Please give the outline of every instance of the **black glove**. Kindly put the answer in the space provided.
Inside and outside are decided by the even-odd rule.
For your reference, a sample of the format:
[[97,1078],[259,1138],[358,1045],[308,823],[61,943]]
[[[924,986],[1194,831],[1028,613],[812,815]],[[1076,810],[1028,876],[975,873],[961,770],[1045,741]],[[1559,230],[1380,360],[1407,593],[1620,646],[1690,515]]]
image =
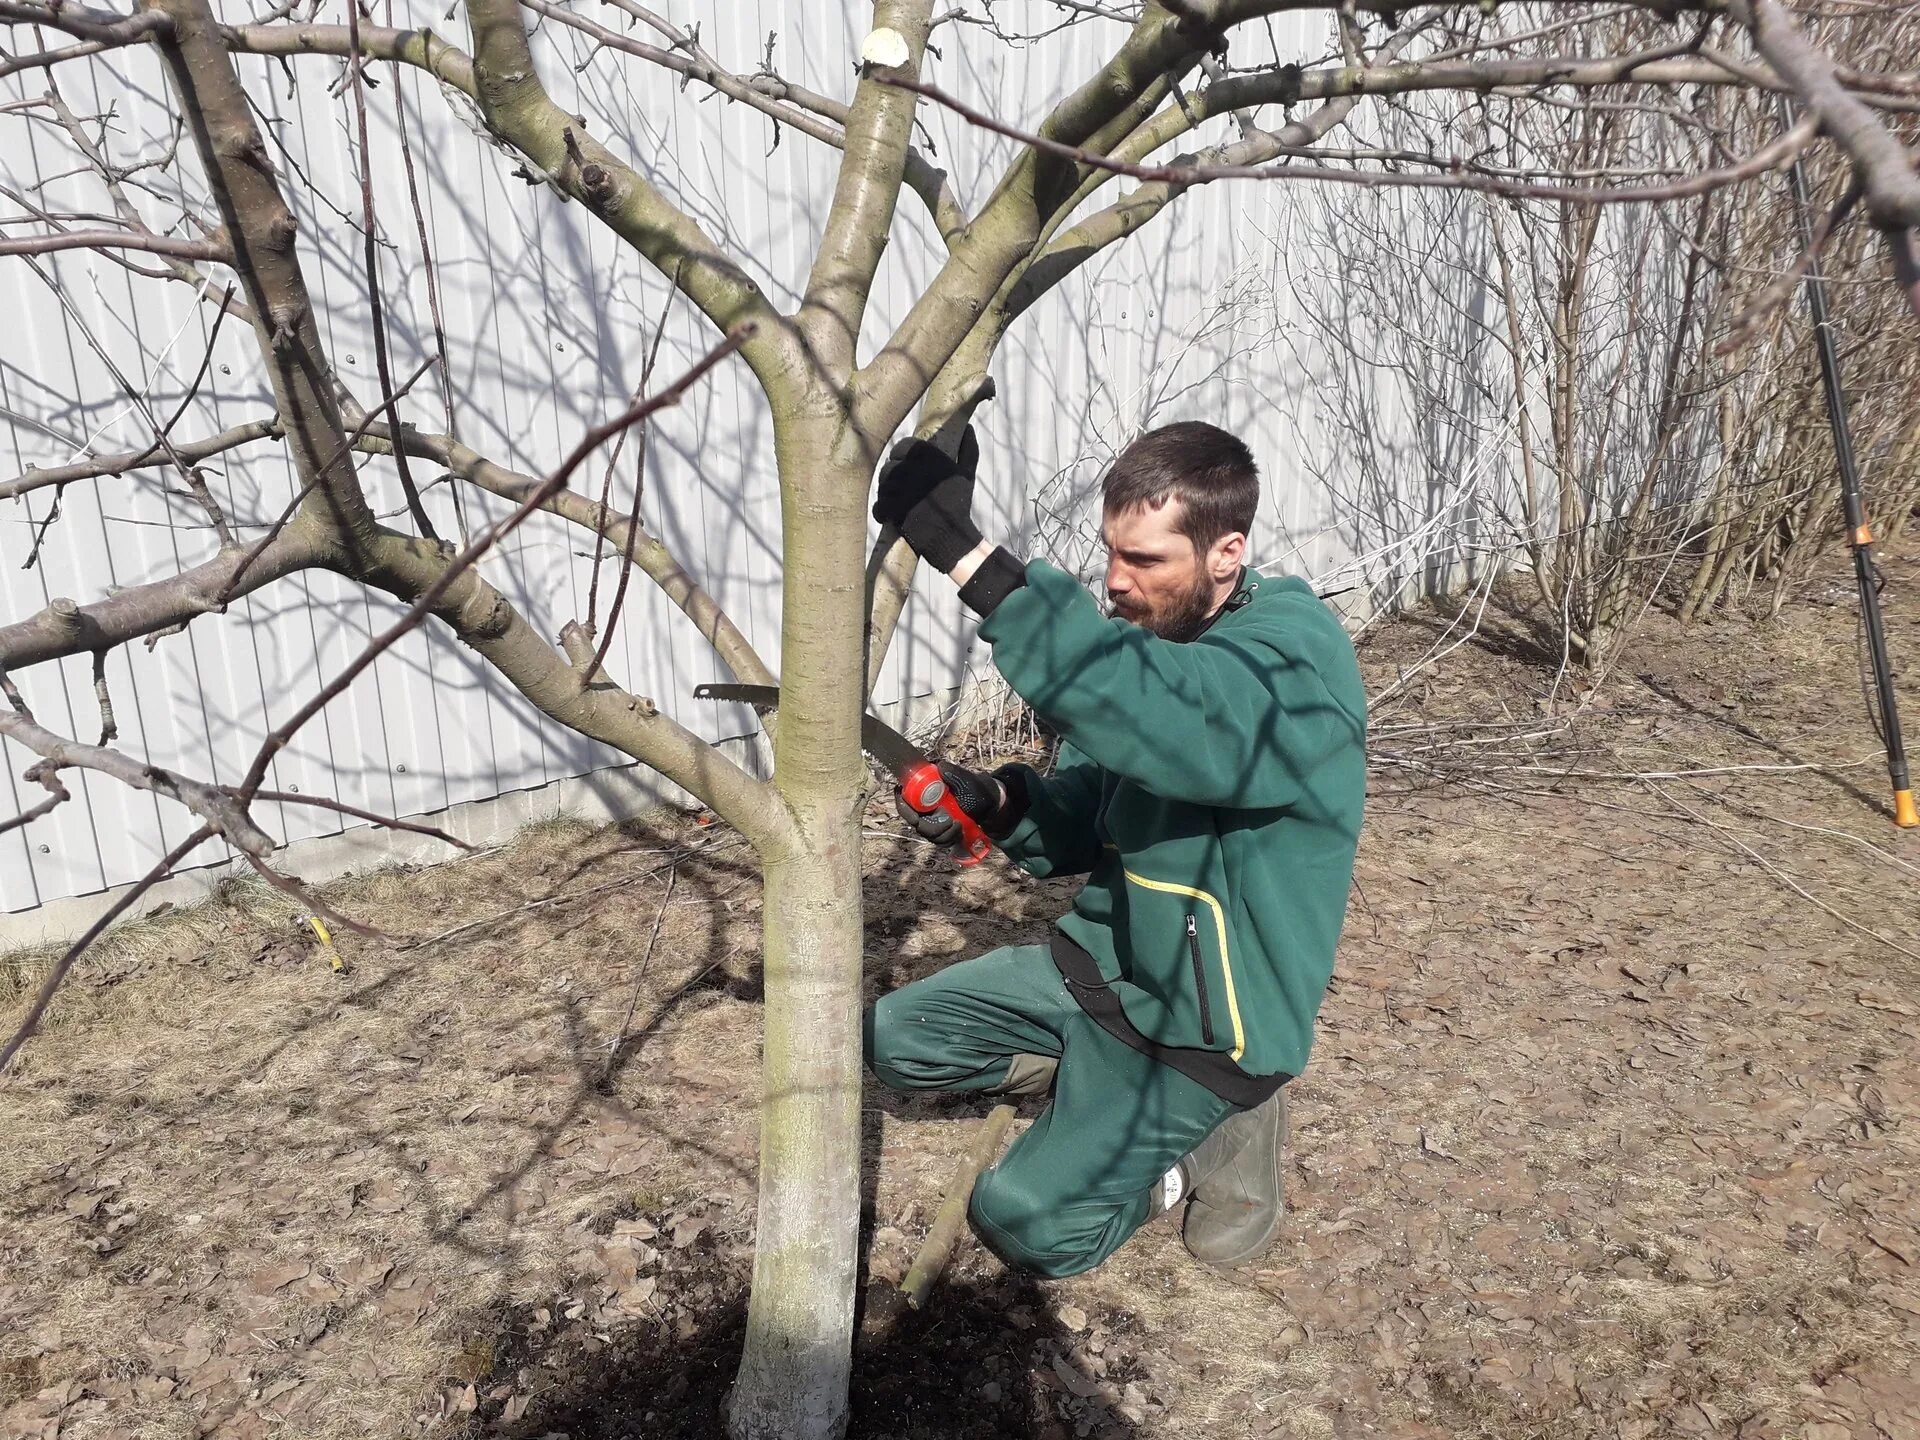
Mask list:
[[[993,839],[1002,839],[1013,829],[1028,808],[1024,781],[1007,767],[988,775],[946,762],[938,762],[939,773],[961,808]],[[924,815],[907,804],[901,791],[896,786],[895,801],[898,814],[923,838],[937,845],[952,845],[959,839],[959,825],[942,809]]]
[[898,445],[880,474],[872,514],[877,522],[895,529],[917,554],[943,573],[949,572],[982,541],[982,533],[972,520],[971,511],[979,447],[970,425],[964,433],[955,459],[930,442],[916,439]]

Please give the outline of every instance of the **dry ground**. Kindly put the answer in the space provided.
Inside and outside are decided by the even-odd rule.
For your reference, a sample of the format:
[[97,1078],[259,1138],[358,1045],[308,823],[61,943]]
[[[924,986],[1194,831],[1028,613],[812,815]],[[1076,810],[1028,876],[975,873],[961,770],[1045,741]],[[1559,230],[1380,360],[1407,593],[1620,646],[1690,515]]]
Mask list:
[[[1905,1440],[1920,1436],[1920,837],[1887,824],[1876,745],[1862,720],[1851,593],[1837,562],[1776,622],[1725,622],[1681,634],[1660,617],[1596,694],[1558,693],[1520,621],[1495,620],[1378,717],[1376,790],[1346,939],[1310,1073],[1294,1086],[1293,1220],[1265,1267],[1221,1276],[1189,1262],[1170,1223],[1151,1227],[1094,1275],[1043,1286],[1010,1275],[968,1242],[929,1316],[901,1316],[889,1297],[981,1106],[869,1098],[871,1249],[854,1423],[861,1435],[1615,1437],[1675,1435]],[[107,942],[0,1090],[0,1434],[86,1436],[707,1435],[732,1356],[752,1229],[758,883],[736,837],[686,821],[666,830],[546,827],[457,865],[343,881],[334,902],[393,931],[427,943],[342,942],[353,970],[337,977],[278,900],[239,886],[217,904],[130,925]],[[999,942],[1036,939],[1070,893],[992,864],[962,875],[903,845],[875,807],[867,892],[870,981],[877,991]],[[1892,638],[1908,671],[1909,735],[1920,735],[1920,564],[1892,564]],[[1406,618],[1365,646],[1376,689],[1432,647],[1448,616]],[[45,956],[11,957],[12,1008]]]

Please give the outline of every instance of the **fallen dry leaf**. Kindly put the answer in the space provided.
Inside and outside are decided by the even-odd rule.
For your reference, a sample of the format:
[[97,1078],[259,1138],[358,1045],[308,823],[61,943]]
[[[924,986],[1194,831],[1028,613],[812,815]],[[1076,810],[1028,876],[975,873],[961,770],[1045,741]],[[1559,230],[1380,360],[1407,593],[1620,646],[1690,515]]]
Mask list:
[[1887,1227],[1869,1225],[1865,1227],[1869,1240],[1879,1248],[1910,1267],[1920,1261],[1920,1237],[1895,1231]]
[[1863,991],[1858,993],[1855,998],[1858,1004],[1868,1009],[1906,1016],[1920,1016],[1920,1009],[1907,1002]]
[[375,1288],[384,1281],[393,1268],[392,1262],[368,1255],[350,1262],[336,1271],[337,1278],[346,1285],[355,1288]]
[[1081,1398],[1090,1398],[1098,1395],[1101,1390],[1100,1384],[1084,1373],[1062,1355],[1056,1353],[1051,1359],[1051,1368],[1054,1374],[1071,1393]]
[[266,1296],[276,1292],[307,1276],[311,1267],[307,1262],[301,1261],[268,1266],[256,1271],[248,1277],[248,1286],[255,1295]]
[[395,1213],[402,1209],[406,1202],[402,1188],[391,1180],[383,1178],[368,1189],[361,1202],[367,1209],[375,1213]]

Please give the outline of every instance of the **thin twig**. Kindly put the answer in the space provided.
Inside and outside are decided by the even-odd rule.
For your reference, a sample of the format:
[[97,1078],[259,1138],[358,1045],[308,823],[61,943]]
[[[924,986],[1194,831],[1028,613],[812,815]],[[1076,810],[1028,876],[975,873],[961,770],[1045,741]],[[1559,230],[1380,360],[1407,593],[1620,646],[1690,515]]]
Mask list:
[[1773,811],[1763,810],[1727,796],[1717,795],[1711,797],[1721,804],[1761,820],[1770,825],[1783,826],[1807,833],[1820,835],[1843,841],[1865,850],[1889,866],[1920,877],[1920,867],[1854,833],[1836,828],[1810,824],[1790,820]]
[[1655,781],[1643,778],[1642,783],[1686,815],[1722,835],[1763,870],[1788,888],[1850,929],[1865,936],[1907,958],[1920,962],[1920,953],[1910,949],[1866,926],[1811,893],[1789,874],[1770,861],[1727,827],[1692,809],[1676,799]]
[[341,927],[367,938],[385,942],[391,941],[393,937],[376,927],[355,920],[334,908],[298,880],[273,869],[264,859],[241,847],[242,857],[268,884],[300,902],[304,908]]
[[[586,687],[599,672],[611,646],[633,569],[635,546],[641,526],[641,510],[645,486],[648,428],[643,418],[635,428],[636,464],[633,503],[624,540],[621,569],[605,625],[601,631],[592,661],[581,674],[581,685]],[[642,392],[650,381],[664,334],[665,325],[678,288],[680,263],[676,262],[673,283],[669,286],[637,389]],[[596,561],[602,531],[596,528]],[[598,581],[598,566],[596,562],[593,581]]]
[[[435,354],[439,364],[438,380],[447,432],[451,437],[458,438],[446,333],[436,266],[412,151],[406,108],[406,91],[401,81],[402,63],[395,59],[391,64],[394,89],[397,134],[410,205],[422,257],[430,317],[433,325]],[[468,540],[464,507],[458,486],[450,490],[462,543]],[[392,0],[387,0],[386,10],[389,27],[392,23]]]
[[381,654],[424,621],[452,584],[540,507],[547,498],[564,488],[572,473],[601,443],[649,413],[677,403],[696,381],[746,342],[756,328],[750,321],[737,327],[664,392],[588,431],[558,469],[530,493],[511,515],[489,527],[452,559],[399,620],[367,644],[359,655],[282,725],[265,736],[238,791],[245,797],[256,793],[274,756],[287,745],[296,732],[343,692]]
[[888,73],[874,77],[881,83],[905,89],[942,105],[976,126],[1080,164],[1146,181],[1188,186],[1224,179],[1299,180],[1377,187],[1462,189],[1514,198],[1547,199],[1582,205],[1661,202],[1705,194],[1788,164],[1817,133],[1818,125],[1805,117],[1790,130],[1737,163],[1664,184],[1606,187],[1572,186],[1513,181],[1463,170],[1441,174],[1362,171],[1346,167],[1288,164],[1223,165],[1141,164],[1090,151],[998,120],[933,85]]
[[102,649],[94,652],[92,665],[93,683],[101,721],[101,734],[97,744],[103,747],[118,736],[118,728],[108,685],[105,666],[108,650]]
[[599,1076],[599,1085],[605,1085],[625,1043],[628,1031],[640,997],[641,990],[658,937],[677,882],[678,859],[668,866],[667,881],[634,981],[629,1003],[617,1036],[610,1045]]
[[[610,452],[604,474],[596,513],[595,539],[590,568],[590,586],[585,629],[589,635],[599,634],[597,601],[606,524],[613,481],[618,461],[628,437],[624,431],[616,440]],[[647,356],[643,362],[643,370],[629,403],[637,403],[643,396],[652,371],[674,295],[678,288],[683,260],[676,260],[674,272]],[[643,427],[642,443],[636,477],[636,487],[644,480],[645,455]],[[638,524],[640,500],[637,488],[632,523]],[[630,563],[632,536],[630,532],[627,544]]]
[[254,799],[312,806],[327,809],[369,821],[379,827],[409,831],[437,839],[471,853],[476,848],[441,828],[423,823],[385,815],[328,797],[278,790],[255,791]]
[[19,815],[0,823],[0,833],[23,827],[44,815],[71,798],[71,793],[58,777],[58,767],[49,761],[41,761],[29,767],[23,774],[23,778],[40,785],[49,792],[47,799]]
[[[372,176],[372,163],[359,28],[359,0],[346,0],[349,41],[347,75],[354,106],[358,143],[356,161],[361,193],[364,260],[368,283],[367,294],[378,381],[383,392],[392,394],[393,385],[378,256],[377,228]],[[422,537],[433,542],[438,538],[414,482],[404,445],[395,445],[393,453],[406,504]],[[395,401],[389,415],[397,435],[402,424]]]
[[672,867],[691,857],[729,848],[734,841],[714,842],[689,850],[667,862],[635,874],[624,874],[613,880],[586,889],[552,894],[473,920],[461,923],[434,935],[406,941],[399,947],[404,950],[421,948],[455,938],[477,929],[494,929],[526,913],[576,901],[635,884]]

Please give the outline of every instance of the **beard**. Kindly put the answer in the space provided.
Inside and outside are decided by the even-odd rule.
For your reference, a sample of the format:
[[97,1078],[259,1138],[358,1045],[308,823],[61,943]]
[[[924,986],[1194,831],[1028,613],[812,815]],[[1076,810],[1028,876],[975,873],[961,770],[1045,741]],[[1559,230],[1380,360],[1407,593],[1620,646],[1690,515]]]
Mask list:
[[1216,610],[1214,582],[1202,569],[1187,588],[1175,594],[1158,606],[1146,606],[1131,598],[1125,601],[1109,595],[1109,611],[1111,615],[1142,627],[1158,637],[1175,642],[1188,642],[1202,633]]

